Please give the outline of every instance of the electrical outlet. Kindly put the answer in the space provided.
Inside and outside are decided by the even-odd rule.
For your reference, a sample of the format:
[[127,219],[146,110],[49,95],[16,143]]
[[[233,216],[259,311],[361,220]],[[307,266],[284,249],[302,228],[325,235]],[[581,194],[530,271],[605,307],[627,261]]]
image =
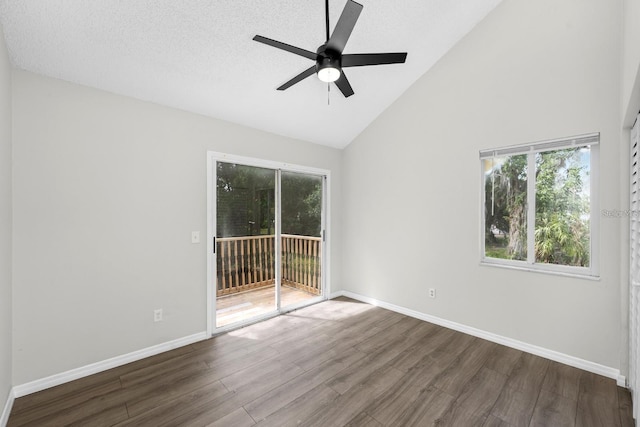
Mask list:
[[436,290],[434,288],[430,288],[429,291],[429,296],[430,298],[434,298],[435,300],[436,296]]
[[163,320],[163,310],[161,309],[155,309],[154,312],[154,322],[159,322]]

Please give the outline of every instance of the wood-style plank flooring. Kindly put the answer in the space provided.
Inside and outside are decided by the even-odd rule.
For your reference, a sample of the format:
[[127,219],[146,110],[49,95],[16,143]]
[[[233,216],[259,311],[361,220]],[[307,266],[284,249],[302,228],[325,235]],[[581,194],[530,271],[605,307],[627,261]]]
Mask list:
[[17,399],[9,420],[9,426],[253,426],[432,426],[632,426],[630,395],[612,380],[393,312],[343,298],[318,304],[204,341]]

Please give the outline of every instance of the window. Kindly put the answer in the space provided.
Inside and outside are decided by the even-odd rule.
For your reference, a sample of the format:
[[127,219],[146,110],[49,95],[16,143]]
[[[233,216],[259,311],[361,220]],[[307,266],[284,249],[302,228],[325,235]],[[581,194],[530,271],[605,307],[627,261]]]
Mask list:
[[482,178],[482,212],[483,220],[482,259],[484,263],[563,273],[597,276],[597,258],[595,241],[597,226],[597,210],[594,186],[597,181],[595,170],[599,133],[492,150],[480,151]]

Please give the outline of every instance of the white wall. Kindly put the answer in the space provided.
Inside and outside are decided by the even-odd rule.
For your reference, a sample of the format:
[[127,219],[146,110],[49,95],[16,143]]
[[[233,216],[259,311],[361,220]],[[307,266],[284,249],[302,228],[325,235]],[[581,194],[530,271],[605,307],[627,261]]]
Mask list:
[[[206,151],[210,150],[328,169],[332,172],[332,239],[336,242],[340,233],[340,151],[289,139],[208,118],[16,70],[13,77],[14,97],[14,384],[20,384],[206,330],[206,244],[190,244],[191,230],[206,232]],[[340,246],[337,242],[332,249],[332,281],[335,285],[340,275]],[[153,308],[164,308],[164,322],[153,323]]]
[[1,25],[0,28],[0,415],[12,385],[12,341],[11,337],[12,311],[12,256],[11,252],[12,232],[12,206],[11,183],[12,175],[11,152],[11,69]]
[[[600,181],[601,209],[621,208],[619,164],[621,158],[620,97],[620,35],[621,3],[596,0],[505,0],[443,59],[407,91],[346,149],[343,159],[343,288],[357,293],[611,367],[619,370],[621,350],[620,259],[628,256],[619,243],[621,220],[601,218],[601,281],[595,281],[479,266],[480,213],[479,150],[593,132],[601,132]],[[429,287],[437,288],[437,299],[429,299],[426,292]]]

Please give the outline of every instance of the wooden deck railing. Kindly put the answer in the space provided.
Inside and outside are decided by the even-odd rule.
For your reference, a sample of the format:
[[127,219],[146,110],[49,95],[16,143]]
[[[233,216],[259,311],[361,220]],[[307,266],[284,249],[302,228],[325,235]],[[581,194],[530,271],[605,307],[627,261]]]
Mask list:
[[282,234],[282,284],[287,285],[318,295],[321,293],[321,259],[322,249],[320,237],[312,237]]
[[[223,238],[216,239],[217,269],[217,296],[221,296],[272,285],[275,283],[275,235],[266,235],[264,236],[250,236]],[[281,247],[282,253],[282,284],[294,287],[317,295],[321,294],[321,263],[322,253],[321,238],[283,234]]]

